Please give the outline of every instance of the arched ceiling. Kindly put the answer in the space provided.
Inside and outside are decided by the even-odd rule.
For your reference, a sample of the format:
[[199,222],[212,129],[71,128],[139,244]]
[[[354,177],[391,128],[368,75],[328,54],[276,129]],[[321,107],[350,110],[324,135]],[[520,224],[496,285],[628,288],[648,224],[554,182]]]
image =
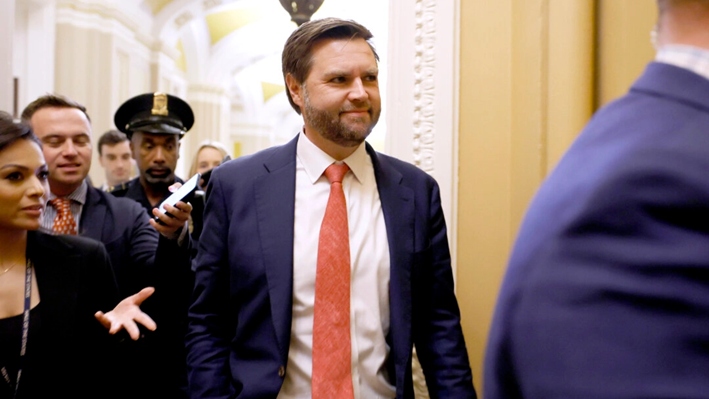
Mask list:
[[172,0],[146,0],[144,3],[148,6],[152,13],[154,15],[158,14],[168,3],[172,2]]
[[[187,74],[188,80],[203,83],[222,83],[238,74],[250,65],[278,53],[285,39],[295,26],[278,0],[141,0],[141,7],[152,13],[154,24],[151,34],[169,46],[173,46],[182,54],[176,63]],[[264,93],[264,98],[272,96],[273,87],[269,86],[268,93]],[[275,79],[264,79],[268,83],[278,83],[281,78]]]
[[[181,51],[186,59],[184,66],[190,80],[222,82],[227,76],[237,74],[249,63],[279,54],[283,43],[295,26],[287,12],[282,7],[279,0],[139,0],[141,7],[150,11],[154,17],[152,35],[169,46],[173,46]],[[372,14],[387,15],[376,11],[388,8],[388,2],[381,0],[325,0],[321,8],[314,16],[338,16],[360,20],[357,18],[376,19]],[[375,32],[375,41],[379,49],[386,44],[386,20],[378,19],[379,32]],[[371,30],[376,31],[371,23],[365,23]],[[274,80],[280,82],[280,78]]]
[[[272,99],[279,98],[287,112],[288,105],[283,93],[285,89],[280,68],[280,58],[283,45],[290,34],[296,27],[278,0],[135,0],[145,14],[152,14],[151,35],[167,46],[175,48],[180,55],[176,60],[177,67],[184,71],[188,82],[223,86],[232,98],[244,104],[246,113],[254,112]],[[388,0],[326,0],[313,18],[330,16],[353,19],[367,26],[375,34],[374,43],[380,55],[386,54],[388,17]],[[380,74],[387,68],[380,68]]]

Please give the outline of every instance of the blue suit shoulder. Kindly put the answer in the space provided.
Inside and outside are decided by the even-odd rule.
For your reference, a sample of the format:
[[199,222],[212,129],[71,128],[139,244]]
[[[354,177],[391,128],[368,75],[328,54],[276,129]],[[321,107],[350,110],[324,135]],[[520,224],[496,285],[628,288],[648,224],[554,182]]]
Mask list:
[[421,190],[429,191],[434,188],[438,189],[438,184],[434,177],[424,170],[413,164],[385,154],[374,151],[368,144],[367,149],[375,168],[377,175],[384,176],[393,173],[397,173],[401,174],[401,184],[410,187],[416,191]]
[[[141,219],[145,212],[141,204],[131,198],[120,196],[116,196],[111,192],[105,192],[96,188],[89,188],[87,196],[87,204],[88,208],[101,204],[105,205],[107,215],[112,218],[113,222],[122,225],[121,221],[125,221],[131,223],[137,219]],[[86,214],[93,214],[92,211]],[[146,225],[148,217],[146,217]]]
[[142,212],[143,210],[139,203],[131,199],[123,197],[127,191],[127,187],[124,183],[121,188],[114,191],[106,191],[106,192],[96,189],[95,190],[96,194],[105,202],[112,208],[117,209],[125,210],[133,208],[133,210]]
[[238,182],[242,182],[246,179],[251,180],[257,179],[260,176],[267,174],[284,166],[295,164],[295,140],[286,144],[272,147],[248,155],[244,155],[229,161],[219,166],[212,171],[212,176],[210,182],[219,180],[224,183],[229,182],[233,183]]
[[419,167],[409,162],[372,150],[368,153],[377,157],[379,162],[383,165],[387,165],[397,170],[405,175],[409,175],[426,179],[433,180],[435,179],[425,171]]
[[[295,171],[296,151],[296,138],[287,144],[271,147],[249,155],[239,157],[221,165],[213,171],[212,179],[219,179],[233,181],[240,181],[245,178],[255,179],[264,174],[271,173],[284,167],[291,167]],[[374,151],[370,145],[366,144],[368,153],[372,159],[375,169],[380,173],[385,175],[389,173],[400,173],[405,184],[413,185],[422,184],[429,189],[437,184],[436,180],[428,173],[415,165],[388,155]]]
[[[244,168],[258,170],[264,170],[264,164],[270,164],[275,162],[276,164],[287,163],[287,161],[295,161],[295,147],[297,140],[292,140],[291,142],[281,145],[270,147],[249,155],[245,155],[229,161],[219,167]],[[287,160],[286,162],[282,161]]]

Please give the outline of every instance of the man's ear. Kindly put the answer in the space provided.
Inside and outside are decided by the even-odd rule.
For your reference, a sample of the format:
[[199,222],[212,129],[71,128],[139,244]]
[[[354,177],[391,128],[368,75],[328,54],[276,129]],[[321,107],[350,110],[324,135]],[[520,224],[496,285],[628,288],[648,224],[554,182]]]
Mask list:
[[302,92],[302,84],[298,82],[293,75],[289,73],[286,76],[286,84],[292,99],[294,103],[302,109],[304,108],[304,104]]
[[181,142],[179,139],[177,142],[177,159],[181,158],[180,157],[180,152]]

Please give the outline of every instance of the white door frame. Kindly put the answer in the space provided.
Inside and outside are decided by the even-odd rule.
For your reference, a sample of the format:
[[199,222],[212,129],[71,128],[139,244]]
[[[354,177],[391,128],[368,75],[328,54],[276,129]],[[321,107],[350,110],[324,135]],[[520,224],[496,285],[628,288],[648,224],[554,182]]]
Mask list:
[[459,0],[391,0],[389,14],[388,75],[386,153],[412,163],[434,176],[440,186],[442,206],[447,222],[453,269],[455,275],[456,263],[458,155],[459,63]]

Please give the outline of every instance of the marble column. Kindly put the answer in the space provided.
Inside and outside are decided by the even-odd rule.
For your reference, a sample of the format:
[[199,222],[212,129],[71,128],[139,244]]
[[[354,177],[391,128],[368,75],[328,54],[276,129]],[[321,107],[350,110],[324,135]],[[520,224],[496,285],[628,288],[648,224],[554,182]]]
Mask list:
[[218,141],[230,148],[230,101],[227,93],[223,86],[205,83],[193,83],[188,86],[186,100],[192,108],[195,115],[195,124],[183,140],[183,153],[185,157],[185,169],[189,170],[199,144],[206,140]]
[[[114,128],[113,117],[115,110],[126,98],[120,98],[120,94],[133,95],[148,91],[149,86],[151,57],[150,40],[141,38],[138,32],[124,23],[114,9],[97,7],[87,3],[82,7],[73,7],[62,3],[57,7],[55,61],[54,75],[55,79],[55,93],[67,96],[86,106],[92,121],[94,143],[105,130]],[[94,150],[91,170],[89,175],[96,186],[104,181],[104,173],[98,164],[98,151]],[[127,91],[119,90],[118,86],[130,89]]]
[[0,0],[0,7],[3,11],[0,15],[0,110],[13,113],[13,96],[14,90],[13,75],[13,44],[15,13],[15,0]]
[[19,79],[18,96],[20,110],[29,103],[44,94],[53,92],[55,88],[55,76],[54,72],[55,56],[56,0],[28,0],[17,4],[15,37],[14,42],[14,72]]

